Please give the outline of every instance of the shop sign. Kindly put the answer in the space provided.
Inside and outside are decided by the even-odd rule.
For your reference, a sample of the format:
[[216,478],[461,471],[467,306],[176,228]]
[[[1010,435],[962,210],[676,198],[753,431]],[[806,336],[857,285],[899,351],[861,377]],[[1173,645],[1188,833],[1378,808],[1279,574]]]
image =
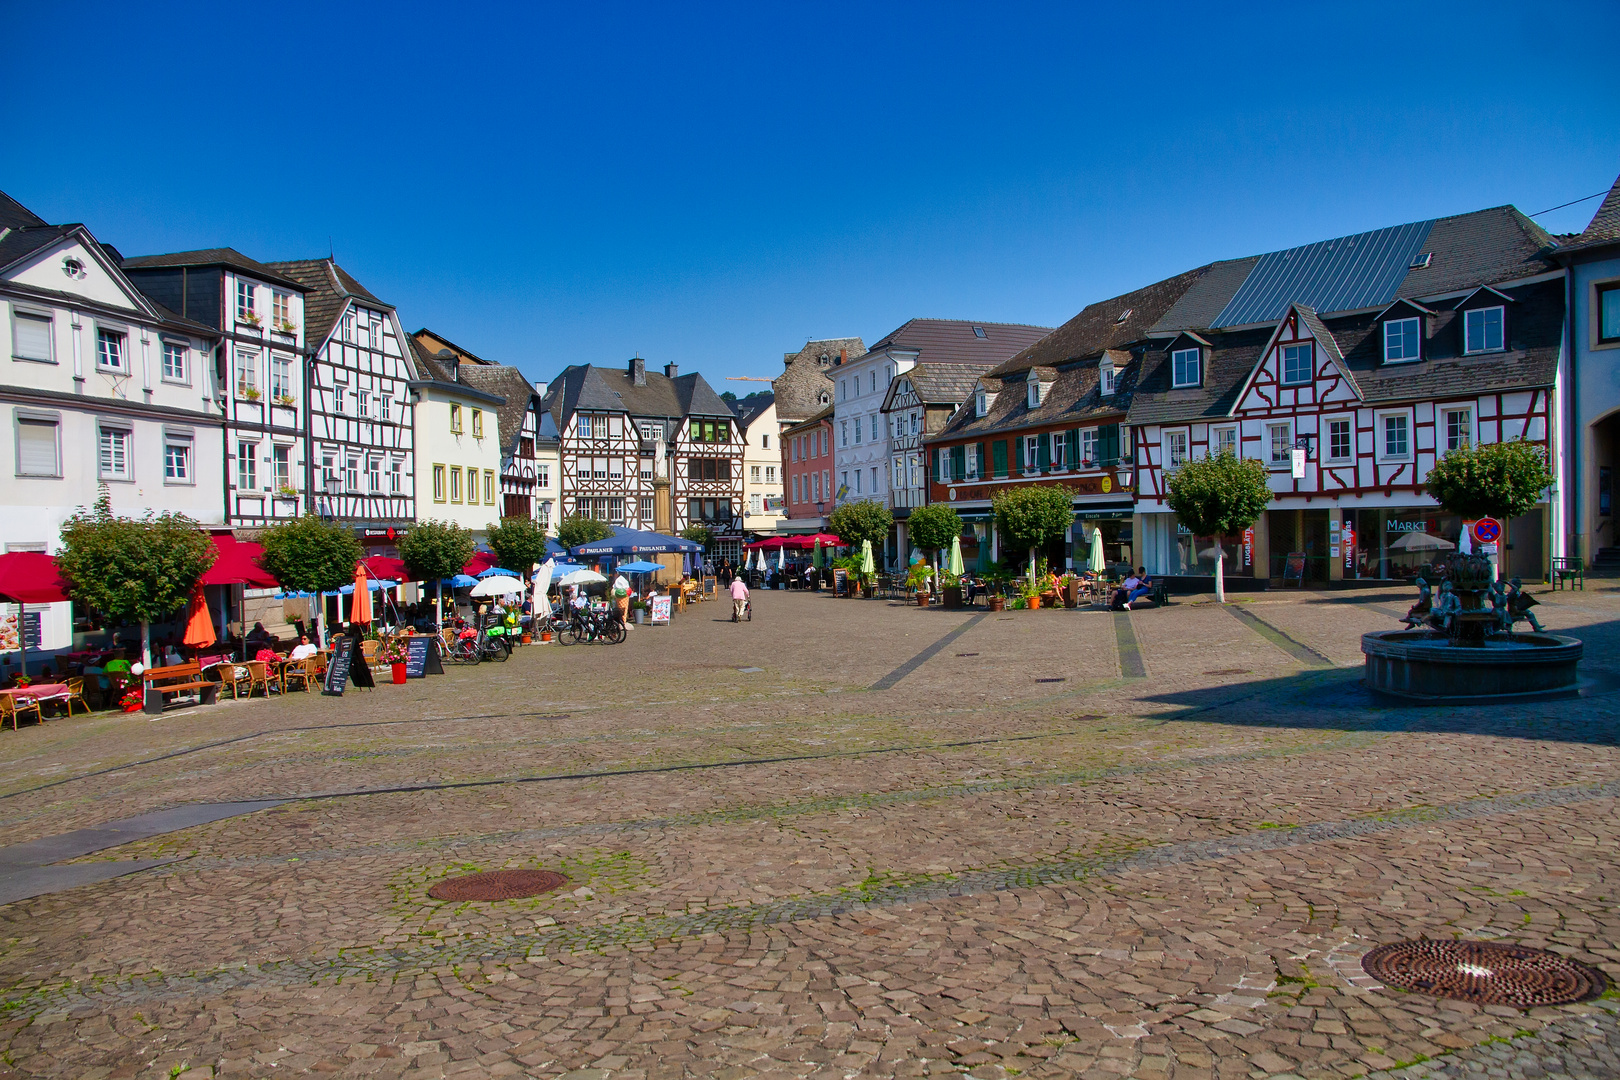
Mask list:
[[1295,447],[1291,452],[1291,474],[1293,479],[1303,479],[1305,475],[1306,452],[1304,448]]
[[1438,530],[1429,527],[1439,523],[1422,520],[1398,520],[1391,518],[1386,521],[1386,531],[1392,533],[1404,533],[1437,531]]
[[1355,533],[1352,526],[1347,522],[1343,525],[1342,538],[1344,565],[1345,570],[1354,570]]
[[1253,567],[1253,559],[1254,529],[1251,527],[1244,529],[1242,543],[1242,563],[1245,568]]
[[1329,557],[1336,560],[1340,557],[1341,522],[1335,519],[1330,521]]
[[671,619],[671,602],[672,598],[668,595],[655,595],[651,598],[651,621],[653,625],[668,624]]

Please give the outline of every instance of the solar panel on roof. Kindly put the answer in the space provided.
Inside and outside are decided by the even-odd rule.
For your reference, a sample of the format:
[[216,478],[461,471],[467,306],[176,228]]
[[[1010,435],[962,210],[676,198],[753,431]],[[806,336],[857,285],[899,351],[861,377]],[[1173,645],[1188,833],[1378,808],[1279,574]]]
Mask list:
[[1415,257],[1419,254],[1434,222],[1430,220],[1382,229],[1270,253],[1261,257],[1223,310],[1210,324],[1213,328],[1266,322],[1281,318],[1291,303],[1306,304],[1322,314],[1382,306],[1393,300]]

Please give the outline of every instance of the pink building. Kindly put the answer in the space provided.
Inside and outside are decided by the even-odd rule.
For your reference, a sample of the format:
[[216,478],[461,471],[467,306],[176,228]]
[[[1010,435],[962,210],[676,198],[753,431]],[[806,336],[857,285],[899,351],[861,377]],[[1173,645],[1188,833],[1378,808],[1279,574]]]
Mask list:
[[782,533],[810,533],[823,530],[828,522],[826,516],[835,504],[833,482],[832,406],[828,405],[809,418],[783,430],[781,437],[786,518],[778,527]]

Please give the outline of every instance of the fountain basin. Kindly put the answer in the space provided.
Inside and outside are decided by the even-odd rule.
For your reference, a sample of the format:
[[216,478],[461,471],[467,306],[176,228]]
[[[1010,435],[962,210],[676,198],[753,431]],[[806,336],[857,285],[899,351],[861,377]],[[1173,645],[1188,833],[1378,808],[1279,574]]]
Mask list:
[[1479,703],[1487,700],[1566,696],[1578,692],[1577,665],[1583,654],[1583,643],[1571,637],[1545,633],[1529,633],[1489,638],[1480,646],[1453,645],[1446,637],[1429,630],[1411,629],[1369,633],[1362,635],[1366,685],[1375,692],[1432,703]]

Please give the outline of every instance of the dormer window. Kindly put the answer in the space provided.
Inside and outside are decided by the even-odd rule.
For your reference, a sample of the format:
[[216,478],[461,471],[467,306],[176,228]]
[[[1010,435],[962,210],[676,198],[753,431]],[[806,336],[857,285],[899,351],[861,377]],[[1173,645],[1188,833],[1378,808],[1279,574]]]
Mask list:
[[1190,387],[1199,385],[1201,381],[1201,350],[1196,348],[1174,350],[1172,354],[1173,380],[1173,387]]
[[1110,396],[1114,393],[1115,385],[1115,370],[1111,362],[1104,362],[1099,369],[1099,392],[1101,396]]
[[986,392],[980,388],[975,394],[974,405],[975,413],[975,417],[981,418],[987,415],[988,409],[988,401]]
[[1465,311],[1465,331],[1464,353],[1469,354],[1503,350],[1505,346],[1505,309],[1501,306]]
[[1033,370],[1027,384],[1027,404],[1030,409],[1038,408],[1042,401],[1042,385]]
[[1306,342],[1282,347],[1282,382],[1289,385],[1311,382],[1313,372],[1311,343]]
[[1389,363],[1403,362],[1419,359],[1421,347],[1421,320],[1417,316],[1400,319],[1392,319],[1384,322],[1384,362]]

